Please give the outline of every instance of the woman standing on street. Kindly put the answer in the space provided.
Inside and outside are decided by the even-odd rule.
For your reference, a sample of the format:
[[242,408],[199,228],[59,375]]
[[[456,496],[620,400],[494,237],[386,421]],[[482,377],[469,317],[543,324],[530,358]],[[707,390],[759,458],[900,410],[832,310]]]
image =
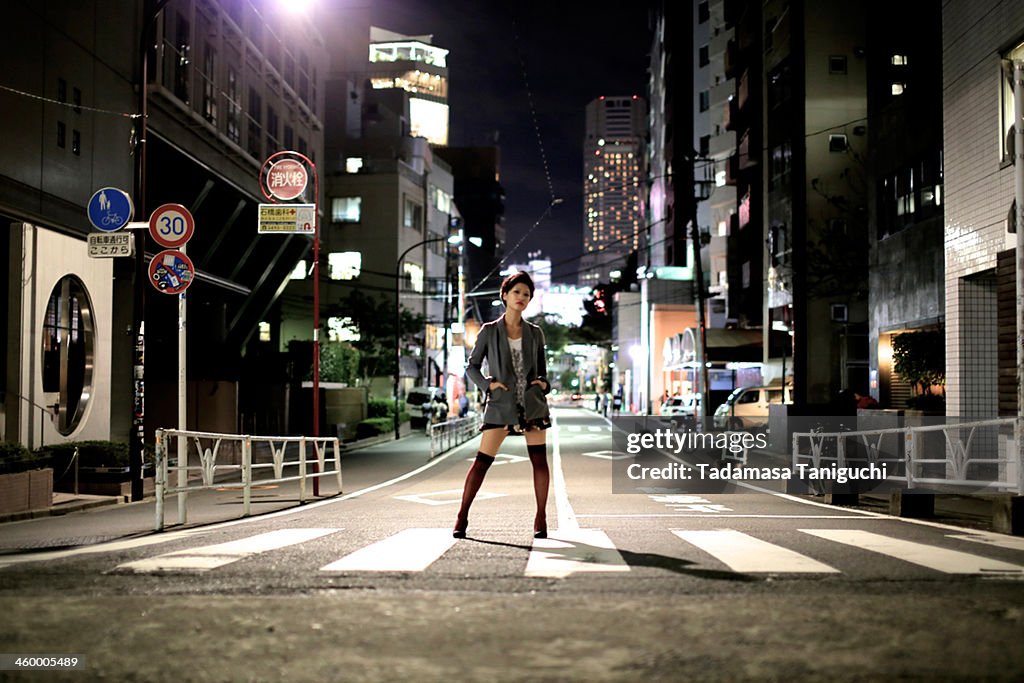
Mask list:
[[[500,294],[506,310],[503,316],[482,326],[468,362],[467,375],[486,395],[480,449],[465,481],[461,506],[453,532],[454,538],[466,538],[469,509],[498,450],[508,434],[520,434],[525,437],[532,468],[537,509],[534,524],[534,538],[547,538],[546,507],[550,477],[546,456],[546,430],[552,425],[546,397],[551,387],[546,377],[546,353],[544,336],[540,327],[524,320],[522,315],[533,296],[535,287],[531,277],[524,271],[507,276],[501,285]],[[486,359],[490,376],[483,376],[482,365]]]

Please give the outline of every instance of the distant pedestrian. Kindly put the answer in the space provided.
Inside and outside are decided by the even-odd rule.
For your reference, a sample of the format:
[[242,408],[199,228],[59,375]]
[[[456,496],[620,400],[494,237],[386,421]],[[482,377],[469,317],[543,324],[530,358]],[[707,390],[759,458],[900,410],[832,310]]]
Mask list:
[[613,399],[612,408],[613,408],[612,412],[613,416],[617,416],[622,408],[623,402],[623,396],[621,390],[615,394]]
[[853,395],[856,402],[857,409],[875,409],[879,407],[878,401],[869,394],[862,394],[855,391]]
[[610,394],[606,392],[601,396],[601,414],[607,418],[609,413]]

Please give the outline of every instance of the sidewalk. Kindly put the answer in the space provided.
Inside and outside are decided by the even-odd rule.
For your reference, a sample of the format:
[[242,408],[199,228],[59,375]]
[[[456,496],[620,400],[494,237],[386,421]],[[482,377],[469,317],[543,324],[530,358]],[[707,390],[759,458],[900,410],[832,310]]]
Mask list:
[[[155,493],[151,491],[146,493],[141,501],[128,501],[119,496],[110,496],[54,491],[51,506],[27,511],[0,514],[0,525],[12,522],[66,515],[70,513],[105,507],[121,506],[155,501]],[[406,451],[405,443],[409,437],[422,436],[422,430],[411,430],[407,423],[402,425],[400,440],[395,440],[393,432],[346,443],[341,444],[341,456],[373,447],[382,454],[386,454],[390,451]]]

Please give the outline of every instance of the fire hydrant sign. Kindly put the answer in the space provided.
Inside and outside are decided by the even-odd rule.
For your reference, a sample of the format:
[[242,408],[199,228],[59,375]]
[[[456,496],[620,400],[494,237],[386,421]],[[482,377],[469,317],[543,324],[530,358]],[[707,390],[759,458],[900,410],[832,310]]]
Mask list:
[[195,269],[193,264],[187,255],[177,250],[169,249],[161,252],[154,256],[149,265],[149,271],[150,281],[158,291],[168,294],[178,294],[188,288],[194,279]]
[[259,211],[258,234],[282,234],[286,233],[315,234],[315,204],[264,204],[260,203]]
[[266,189],[272,197],[282,201],[289,201],[299,198],[305,190],[308,182],[308,173],[300,161],[289,158],[285,158],[272,163],[266,175]]

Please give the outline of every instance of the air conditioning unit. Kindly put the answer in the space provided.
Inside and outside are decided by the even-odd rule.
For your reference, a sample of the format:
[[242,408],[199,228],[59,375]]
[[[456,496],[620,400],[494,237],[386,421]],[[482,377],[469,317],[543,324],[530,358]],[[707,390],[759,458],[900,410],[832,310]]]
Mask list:
[[831,304],[831,320],[834,322],[841,322],[843,323],[848,322],[848,306],[845,304]]

